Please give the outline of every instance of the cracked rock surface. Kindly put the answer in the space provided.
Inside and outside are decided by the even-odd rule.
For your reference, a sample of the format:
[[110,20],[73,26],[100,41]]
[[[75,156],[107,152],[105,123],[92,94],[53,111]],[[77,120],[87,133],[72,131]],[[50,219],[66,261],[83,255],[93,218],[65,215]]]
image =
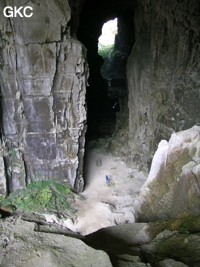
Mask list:
[[88,246],[82,241],[78,239],[63,235],[37,232],[34,231],[35,224],[31,222],[26,222],[19,219],[13,221],[8,219],[6,223],[1,223],[0,229],[1,233],[1,243],[0,262],[1,266],[9,267],[14,266],[24,266],[28,267],[35,266],[46,266],[50,267],[57,266],[61,267],[70,266],[75,266],[77,267],[82,266],[86,267],[91,266],[100,266],[111,267],[112,265],[107,254],[102,251],[98,251]]
[[[111,266],[126,267],[165,267],[169,266],[178,267],[198,267],[200,262],[199,251],[200,238],[199,236],[200,226],[199,216],[192,216],[168,220],[162,220],[152,223],[136,223],[114,226],[101,229],[89,235],[84,236],[73,233],[68,229],[61,226],[46,216],[32,213],[0,220],[0,262],[1,266],[9,267],[14,266],[76,266],[90,266],[107,267]],[[29,222],[26,221],[27,215]]]
[[[87,75],[86,50],[80,42],[71,38],[68,23],[71,17],[71,11],[68,1],[34,1],[30,2],[35,14],[30,18],[6,18],[1,16],[0,22],[1,42],[0,78],[1,88],[1,104],[3,121],[1,153],[4,157],[4,169],[1,162],[1,177],[5,168],[7,172],[7,191],[13,191],[23,187],[28,183],[34,180],[45,180],[52,179],[65,182],[71,185],[76,192],[83,190],[83,182],[82,173],[85,137],[86,125],[85,95]],[[4,6],[1,0],[0,6],[1,12]],[[0,193],[4,193],[5,187]],[[16,1],[11,1],[13,5]]]

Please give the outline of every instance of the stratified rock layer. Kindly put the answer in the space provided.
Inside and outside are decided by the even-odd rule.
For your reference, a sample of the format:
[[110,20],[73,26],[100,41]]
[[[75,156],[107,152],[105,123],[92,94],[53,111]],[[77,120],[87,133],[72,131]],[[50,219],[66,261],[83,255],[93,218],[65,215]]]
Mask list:
[[[2,99],[1,104],[3,112],[2,118],[3,128],[2,145],[7,173],[8,185],[7,191],[12,191],[22,187],[34,180],[45,180],[50,179],[69,183],[75,191],[83,191],[83,182],[82,173],[86,125],[85,95],[87,75],[87,65],[85,61],[86,51],[82,44],[78,41],[70,38],[70,30],[68,23],[71,17],[71,10],[67,1],[52,1],[36,1],[28,3],[33,7],[33,16],[29,18],[23,18],[19,17],[11,19],[1,16],[1,57],[0,78]],[[20,6],[23,1],[17,1]],[[1,13],[3,6],[1,2]]]

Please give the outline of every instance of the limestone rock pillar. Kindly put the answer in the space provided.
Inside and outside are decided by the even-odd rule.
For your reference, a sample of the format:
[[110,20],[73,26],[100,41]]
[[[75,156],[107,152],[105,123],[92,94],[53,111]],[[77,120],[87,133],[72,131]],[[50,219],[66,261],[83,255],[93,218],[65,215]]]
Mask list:
[[[18,189],[35,180],[55,180],[70,184],[74,190],[78,192],[83,190],[83,179],[82,174],[86,124],[85,98],[87,77],[86,48],[78,41],[71,38],[69,22],[71,18],[71,11],[68,1],[49,0],[27,2],[33,9],[33,16],[29,18],[22,17],[10,18],[0,17],[0,72],[2,123],[2,138],[4,146],[4,155],[6,166],[9,191]],[[24,1],[9,1],[9,6],[22,6]],[[5,4],[1,1],[0,6],[1,15]],[[18,172],[14,171],[17,165]]]

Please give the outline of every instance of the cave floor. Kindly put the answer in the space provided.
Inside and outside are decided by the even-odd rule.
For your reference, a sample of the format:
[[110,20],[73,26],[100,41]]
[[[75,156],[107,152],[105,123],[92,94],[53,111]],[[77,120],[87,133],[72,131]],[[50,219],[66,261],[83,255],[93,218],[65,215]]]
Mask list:
[[[135,221],[134,215],[133,202],[135,197],[139,192],[140,189],[147,177],[143,172],[139,172],[136,168],[131,168],[118,157],[113,157],[111,154],[103,152],[99,148],[89,144],[89,145],[86,151],[85,170],[85,189],[76,200],[73,207],[77,210],[76,217],[72,225],[68,225],[70,229],[83,235],[91,233],[101,228],[120,224],[131,223]],[[106,181],[106,174],[108,177],[108,181]]]

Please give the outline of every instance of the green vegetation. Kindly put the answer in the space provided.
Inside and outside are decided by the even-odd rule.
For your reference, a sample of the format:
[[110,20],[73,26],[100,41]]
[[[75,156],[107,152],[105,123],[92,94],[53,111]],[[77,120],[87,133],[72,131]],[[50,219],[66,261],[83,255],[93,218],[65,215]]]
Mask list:
[[119,58],[121,58],[121,56],[120,51],[115,49],[114,46],[115,45],[111,45],[105,46],[101,44],[99,44],[98,54],[104,59],[104,62],[101,68],[101,74],[104,79],[110,79],[116,76],[116,65],[117,63]]
[[54,181],[38,181],[32,183],[28,185],[26,189],[16,190],[18,191],[13,192],[7,197],[2,201],[1,206],[11,205],[9,204],[16,206],[17,209],[22,209],[25,211],[35,211],[39,212],[48,211],[64,211],[66,210],[72,213],[76,212],[69,203],[73,201],[73,193],[69,185],[61,184]]
[[99,44],[98,53],[101,57],[105,60],[109,58],[110,53],[112,53],[114,49],[114,44],[110,45],[106,45],[108,46],[101,44]]
[[110,181],[105,184],[109,187],[114,187],[115,186],[115,182]]
[[111,20],[110,20],[105,23],[104,24],[102,28],[102,34],[99,38],[98,49],[98,54],[103,58],[104,62],[104,63],[101,68],[101,74],[104,79],[111,79],[115,73],[115,57],[117,52],[115,48],[115,41],[116,35],[118,31],[117,22],[118,24],[118,19],[116,18]]
[[4,201],[5,197],[4,195],[0,195],[0,204]]
[[11,156],[12,161],[14,161],[14,163],[17,159],[17,152],[16,148],[10,148],[10,151],[9,152]]

